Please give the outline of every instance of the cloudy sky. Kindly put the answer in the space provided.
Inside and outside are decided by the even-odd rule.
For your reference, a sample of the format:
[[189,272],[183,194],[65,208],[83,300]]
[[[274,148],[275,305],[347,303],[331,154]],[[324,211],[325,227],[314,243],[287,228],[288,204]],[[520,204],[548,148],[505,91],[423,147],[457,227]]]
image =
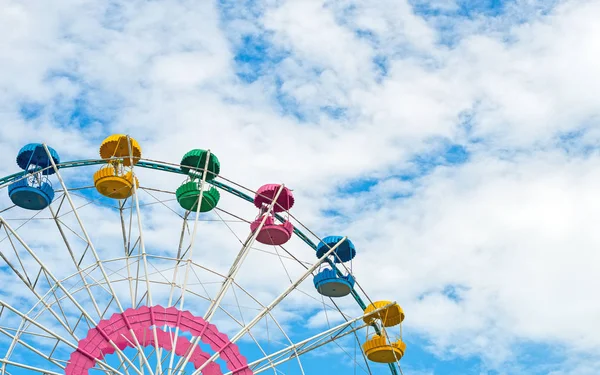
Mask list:
[[[360,250],[353,267],[359,281],[373,299],[395,299],[405,310],[404,336],[409,348],[402,362],[405,374],[597,374],[600,367],[600,302],[595,291],[599,289],[600,207],[600,74],[600,2],[587,0],[554,1],[342,0],[187,1],[0,0],[0,176],[18,171],[13,159],[22,144],[47,141],[66,160],[96,158],[99,141],[115,132],[132,134],[142,145],[145,157],[176,163],[191,148],[209,148],[221,159],[223,175],[252,188],[270,182],[285,182],[297,196],[294,213],[318,235],[347,234]],[[160,176],[154,182],[158,188],[165,184]]]

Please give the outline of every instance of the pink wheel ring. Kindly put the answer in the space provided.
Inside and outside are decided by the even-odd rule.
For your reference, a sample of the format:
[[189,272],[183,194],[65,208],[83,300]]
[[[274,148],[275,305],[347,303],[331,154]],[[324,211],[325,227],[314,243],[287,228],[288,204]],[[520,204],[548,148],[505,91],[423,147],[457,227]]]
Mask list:
[[[179,327],[180,331],[188,332],[195,336],[200,338],[202,342],[208,344],[214,352],[219,352],[221,357],[226,363],[227,368],[236,375],[253,375],[252,371],[248,368],[246,358],[242,356],[237,345],[231,342],[226,335],[218,331],[215,325],[208,323],[202,318],[193,316],[189,311],[181,311],[173,307],[165,308],[160,306],[148,307],[144,306],[137,309],[128,309],[121,314],[116,313],[109,319],[100,321],[96,328],[90,329],[86,337],[79,341],[77,349],[73,352],[65,369],[65,375],[87,375],[89,370],[93,368],[97,360],[115,352],[114,343],[121,351],[127,347],[136,347],[136,339],[141,347],[156,346],[168,350],[172,350],[175,343],[175,354],[182,356],[186,355],[191,347],[191,343],[184,337],[177,337],[174,341],[171,334],[157,328],[162,326]],[[197,346],[189,359],[196,369],[203,365],[210,357]],[[202,371],[204,375],[222,375],[221,369],[217,363],[208,363]],[[156,340],[154,336],[154,331],[152,327],[156,327]],[[135,340],[131,333],[135,334]]]

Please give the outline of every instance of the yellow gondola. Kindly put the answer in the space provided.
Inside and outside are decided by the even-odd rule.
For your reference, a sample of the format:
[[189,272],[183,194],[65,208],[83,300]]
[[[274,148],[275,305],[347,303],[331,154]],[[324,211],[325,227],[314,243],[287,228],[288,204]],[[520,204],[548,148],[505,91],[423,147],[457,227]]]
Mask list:
[[100,147],[99,152],[102,159],[109,159],[108,164],[96,172],[93,177],[95,187],[99,193],[109,198],[116,199],[125,199],[129,197],[133,194],[135,188],[139,187],[139,181],[134,176],[132,166],[136,164],[141,157],[141,148],[135,139],[120,134],[116,134],[108,137],[103,141]]
[[390,337],[386,328],[400,325],[404,319],[404,313],[401,307],[396,303],[389,301],[376,301],[367,306],[364,311],[365,315],[363,321],[366,323],[377,327],[377,332],[370,337],[367,331],[367,340],[362,347],[367,358],[372,361],[380,363],[393,363],[399,361],[403,356],[406,349],[406,344],[402,341],[401,334],[401,330],[398,337]]

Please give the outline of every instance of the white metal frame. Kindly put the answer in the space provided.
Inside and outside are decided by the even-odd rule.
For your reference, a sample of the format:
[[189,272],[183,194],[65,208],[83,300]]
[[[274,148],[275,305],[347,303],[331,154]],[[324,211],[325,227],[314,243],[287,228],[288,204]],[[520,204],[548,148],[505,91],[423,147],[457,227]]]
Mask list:
[[[204,167],[195,169],[202,172],[201,186],[192,232],[187,249],[182,255],[185,231],[188,224],[187,212],[184,217],[177,258],[147,254],[145,245],[139,190],[134,181],[132,198],[128,199],[131,206],[127,226],[124,211],[127,200],[119,202],[119,218],[123,239],[124,257],[105,261],[100,257],[82,221],[76,206],[59,168],[50,156],[52,166],[63,192],[48,209],[76,270],[72,275],[61,279],[55,276],[37,255],[35,249],[27,244],[19,233],[19,228],[14,229],[4,217],[0,215],[0,226],[6,231],[8,240],[16,256],[17,263],[13,264],[0,246],[0,256],[27,289],[31,291],[38,302],[26,312],[4,300],[0,297],[0,336],[8,337],[11,341],[4,358],[0,358],[0,375],[9,374],[8,366],[54,375],[61,373],[48,369],[43,369],[32,363],[22,364],[10,358],[16,347],[23,347],[62,372],[66,364],[66,359],[53,351],[61,344],[76,350],[79,338],[75,331],[83,321],[93,327],[112,309],[110,304],[116,304],[117,312],[124,312],[124,307],[115,291],[116,284],[127,283],[133,307],[144,301],[149,305],[153,305],[152,285],[170,285],[168,306],[173,306],[175,289],[179,289],[181,294],[177,307],[183,311],[186,293],[198,298],[207,298],[189,289],[190,273],[195,269],[217,275],[223,280],[217,294],[208,300],[209,306],[203,318],[209,322],[217,311],[222,311],[240,326],[240,330],[230,339],[233,344],[247,334],[254,341],[264,356],[248,364],[255,374],[270,370],[277,374],[277,367],[288,360],[297,360],[300,371],[304,375],[300,356],[333,341],[352,334],[356,337],[356,332],[364,328],[364,324],[357,324],[362,317],[354,318],[294,344],[272,314],[273,310],[306,279],[314,273],[319,266],[346,238],[329,248],[326,254],[311,266],[282,293],[267,306],[262,305],[249,293],[236,283],[235,279],[267,218],[285,186],[281,184],[257,230],[248,235],[226,275],[220,274],[204,267],[193,260],[193,253],[209,162],[211,153],[209,149]],[[155,368],[137,340],[132,344],[137,350],[139,366],[112,342],[117,357],[121,364],[117,369],[106,360],[96,360],[99,370],[120,375],[130,375],[129,370],[137,374],[166,375],[178,374],[187,366],[194,349],[199,344],[200,338],[193,338],[191,348],[174,365],[175,347],[171,352],[166,370],[164,366],[163,350],[156,345],[153,352],[156,363]],[[252,298],[262,309],[251,321],[245,323],[238,320],[222,306],[225,295],[232,288],[237,288]],[[267,317],[271,318],[289,343],[286,347],[268,355],[250,330]],[[174,262],[172,282],[156,280],[157,275],[165,278],[161,270],[149,273],[150,259]],[[57,341],[50,355],[24,338],[39,334],[28,327],[44,333],[45,339]],[[37,321],[44,311],[48,312],[62,328],[69,333],[70,338],[65,338],[53,329]],[[66,199],[70,210],[77,223],[78,229],[70,228],[61,218],[60,211]],[[21,323],[14,329],[3,326],[1,318],[9,313],[19,318]],[[67,237],[66,232],[73,233],[87,245],[79,254]],[[128,276],[115,277],[122,271],[107,272],[110,262],[123,263]],[[112,297],[107,304],[99,301],[93,290],[98,287]],[[68,302],[77,308],[78,319],[75,324],[69,317],[74,311],[66,311],[63,303]],[[34,284],[26,267],[31,265],[31,258],[39,266]],[[207,362],[194,371],[191,375],[199,375],[206,365],[220,357],[220,351],[216,351]],[[94,311],[90,312],[79,301],[79,293],[85,293]],[[182,285],[177,283],[177,273],[181,262],[186,262]],[[30,259],[23,260],[13,243],[13,239],[19,243]],[[44,276],[52,287],[41,291],[38,282],[40,276]],[[138,232],[132,248],[132,229],[133,215],[137,221]],[[81,262],[87,253],[92,255],[95,263],[83,267]],[[146,294],[138,299],[137,286],[139,282],[145,283]],[[133,167],[133,154],[131,140],[127,135],[130,162]],[[98,280],[92,276],[95,272],[102,274]],[[155,341],[158,327],[152,327]],[[137,263],[137,272],[130,267]],[[50,155],[48,147],[43,145],[46,153]],[[173,336],[180,334],[177,326]],[[58,203],[58,208],[52,207]]]

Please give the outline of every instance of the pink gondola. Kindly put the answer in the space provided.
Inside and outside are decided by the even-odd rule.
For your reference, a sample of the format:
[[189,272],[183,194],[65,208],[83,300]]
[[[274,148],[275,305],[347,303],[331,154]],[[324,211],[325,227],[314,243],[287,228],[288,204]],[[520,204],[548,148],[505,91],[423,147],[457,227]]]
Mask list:
[[274,198],[281,186],[277,184],[266,184],[259,188],[254,199],[255,206],[260,209],[259,215],[251,224],[251,229],[253,233],[258,229],[265,215],[267,216],[264,224],[257,235],[256,240],[261,243],[269,245],[282,245],[289,241],[293,234],[294,228],[290,221],[287,220],[280,224],[275,221],[274,213],[286,211],[290,209],[294,203],[294,198],[290,189],[283,187],[273,208],[272,212],[268,213],[268,205],[272,203]]

